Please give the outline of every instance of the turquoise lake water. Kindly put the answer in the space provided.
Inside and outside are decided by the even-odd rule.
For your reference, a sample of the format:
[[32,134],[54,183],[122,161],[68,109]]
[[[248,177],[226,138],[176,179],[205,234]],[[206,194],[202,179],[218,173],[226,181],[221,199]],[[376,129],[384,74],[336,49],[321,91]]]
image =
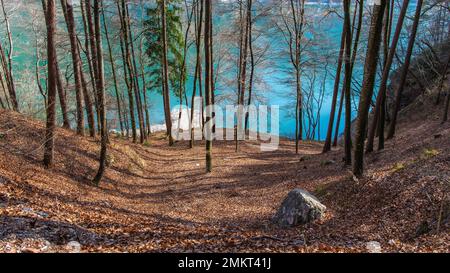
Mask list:
[[[265,86],[254,86],[254,94],[261,99],[259,103],[269,105],[280,105],[280,135],[287,137],[294,137],[295,131],[295,118],[292,114],[295,106],[295,97],[292,86],[285,84],[286,80],[293,79],[293,75],[284,71],[291,66],[286,55],[280,57],[279,52],[286,44],[279,32],[273,30],[269,36],[257,41],[269,42],[270,47],[265,57],[271,61],[270,65],[256,69],[256,76],[264,80]],[[315,138],[323,140],[325,136],[329,119],[329,113],[333,88],[336,65],[342,28],[342,19],[332,14],[323,19],[324,12],[323,5],[311,4],[306,7],[306,13],[313,17],[312,30],[324,38],[330,51],[326,54],[332,55],[328,67],[327,79],[324,86],[325,90],[324,100],[320,114],[320,129],[315,133]],[[27,96],[27,92],[34,92],[35,96],[40,96],[37,92],[37,87],[30,86],[30,82],[34,81],[34,72],[23,73],[25,68],[33,72],[35,59],[34,50],[34,34],[28,33],[18,24],[12,23],[16,50],[14,61],[15,75],[20,81],[18,87],[20,96]],[[148,97],[151,125],[164,123],[162,96],[155,92],[149,91]],[[222,83],[217,86],[216,95],[219,99],[223,95],[235,92],[235,80],[232,87]],[[221,31],[221,26],[225,26],[230,23],[230,19],[227,15],[214,18],[216,24],[215,31]],[[362,59],[358,59],[354,73],[354,81],[359,84],[362,80]],[[192,77],[188,77],[186,87],[189,103],[192,92]],[[63,56],[60,65],[62,70],[70,63],[70,56]],[[367,27],[368,16],[366,16],[361,41],[364,41],[367,34]],[[171,95],[171,106],[178,105],[178,98]],[[112,79],[107,79],[110,94],[113,94]],[[360,44],[360,54],[364,57],[365,45]],[[317,74],[319,78],[323,76],[326,70],[318,70]],[[319,82],[313,92],[320,92],[321,85]],[[109,68],[109,59],[105,57],[106,72]],[[263,26],[264,22],[255,22],[255,28]],[[357,99],[352,104],[354,109],[352,114],[354,118]],[[42,64],[42,73],[45,73],[45,60]],[[414,5],[410,4],[410,12],[414,11]],[[313,38],[311,33],[306,33],[307,38]],[[64,27],[62,18],[60,18],[61,28]],[[343,131],[343,117],[340,126]],[[303,78],[302,82],[307,82],[307,78]],[[336,9],[340,10],[340,6],[336,5]],[[118,44],[113,46],[118,50]],[[193,50],[189,53],[193,56]],[[315,56],[321,56],[320,52]],[[187,69],[193,70],[192,66]],[[104,47],[106,52],[106,41]],[[190,75],[194,71],[189,71]]]
[[[283,56],[278,56],[279,50],[287,46],[280,33],[273,31],[268,39],[271,45],[270,52],[267,57],[276,64],[271,67],[267,67],[255,72],[262,76],[266,85],[264,88],[255,88],[254,92],[259,96],[263,97],[263,103],[269,106],[274,105],[279,105],[280,109],[280,120],[279,127],[281,136],[295,138],[295,99],[294,88],[284,83],[289,78],[294,79],[292,74],[286,73],[285,70],[291,66],[287,55]],[[319,121],[320,127],[317,128],[314,138],[318,140],[323,140],[326,134],[329,118],[336,66],[342,30],[342,19],[333,14],[328,15],[325,20],[323,18],[327,5],[319,5],[311,3],[306,6],[306,12],[312,21],[312,28],[314,32],[322,35],[322,39],[325,40],[330,51],[325,53],[331,55],[325,86],[325,94],[323,104],[321,108]],[[354,68],[353,77],[354,87],[357,87],[362,82],[363,76],[363,66],[368,30],[370,21],[368,16],[369,6],[365,6],[365,13],[366,11],[360,42],[357,61]],[[153,105],[151,109],[152,123],[163,123],[162,96],[152,93],[151,100]],[[356,117],[358,98],[354,97],[352,101],[352,117]],[[190,97],[192,93],[192,77],[187,80],[187,93]],[[408,14],[413,15],[416,1],[411,1],[409,7]],[[229,23],[229,17],[221,18],[214,19],[221,24],[225,24]],[[343,109],[339,132],[342,133],[344,126],[344,120],[345,110]],[[222,92],[229,94],[230,90],[223,91],[220,85],[216,93],[219,97]],[[171,99],[172,104],[178,104],[179,99],[173,96]],[[323,69],[318,71],[318,77],[324,76],[325,70]],[[320,92],[321,86],[318,82],[314,92]],[[341,5],[333,3],[333,7],[339,10],[342,9]],[[307,82],[307,79],[302,78],[302,82]],[[310,38],[311,34],[306,33],[305,35]],[[401,40],[400,43],[406,43],[406,40]],[[341,76],[341,85],[343,80],[343,73]],[[396,13],[400,12],[397,5]],[[377,83],[374,90],[376,93],[377,87]],[[227,89],[234,88],[229,86]]]

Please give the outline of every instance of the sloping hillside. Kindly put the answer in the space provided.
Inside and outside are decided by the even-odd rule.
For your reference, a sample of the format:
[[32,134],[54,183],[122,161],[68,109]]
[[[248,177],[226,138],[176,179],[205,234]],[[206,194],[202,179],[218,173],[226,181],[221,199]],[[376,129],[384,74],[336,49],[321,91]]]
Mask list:
[[[104,181],[97,188],[89,183],[96,171],[99,143],[91,139],[76,136],[72,131],[58,129],[56,140],[56,165],[51,169],[44,169],[41,164],[44,127],[43,123],[9,111],[0,111],[0,252],[45,252],[77,250],[77,245],[69,242],[74,241],[81,243],[81,251],[151,251],[221,252],[244,251],[263,252],[366,251],[366,242],[379,241],[384,251],[450,251],[450,224],[448,195],[450,180],[450,123],[440,124],[441,109],[432,104],[432,94],[425,94],[401,112],[398,136],[386,144],[386,150],[368,155],[366,162],[368,167],[367,176],[357,181],[341,163],[342,152],[339,148],[326,155],[321,155],[321,143],[301,143],[300,156],[294,153],[294,143],[282,141],[279,151],[262,153],[256,143],[248,142],[243,145],[241,153],[235,154],[233,142],[214,143],[214,173],[204,174],[204,146],[198,143],[194,149],[189,149],[187,143],[179,143],[169,148],[161,135],[153,135],[149,145],[143,146],[112,136],[109,151],[109,167]],[[272,225],[270,220],[285,195],[296,186],[314,193],[329,208],[325,218],[312,224],[292,229],[280,229]],[[440,232],[436,233],[438,216],[442,214]]]

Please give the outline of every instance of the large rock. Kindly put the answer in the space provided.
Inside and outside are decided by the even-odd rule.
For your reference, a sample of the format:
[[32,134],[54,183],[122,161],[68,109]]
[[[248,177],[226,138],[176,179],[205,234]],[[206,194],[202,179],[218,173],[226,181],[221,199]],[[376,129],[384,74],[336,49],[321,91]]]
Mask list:
[[311,222],[321,217],[327,208],[324,205],[320,203],[318,199],[306,191],[299,189],[293,189],[287,196],[282,203],[273,220],[277,224],[282,227],[291,227]]

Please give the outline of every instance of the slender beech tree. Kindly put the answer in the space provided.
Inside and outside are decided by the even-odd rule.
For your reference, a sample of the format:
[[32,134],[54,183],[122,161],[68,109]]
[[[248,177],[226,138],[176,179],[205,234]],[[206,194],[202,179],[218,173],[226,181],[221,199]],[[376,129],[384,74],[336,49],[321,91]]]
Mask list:
[[122,116],[122,111],[121,107],[119,90],[118,86],[118,82],[116,73],[116,69],[115,62],[113,58],[112,47],[110,42],[108,28],[106,22],[105,13],[105,9],[103,0],[102,0],[101,4],[102,4],[101,10],[102,16],[103,26],[108,48],[109,59],[111,66],[111,70],[113,78],[114,88],[116,99],[118,115],[119,122],[121,133],[121,135],[124,135],[124,128]]
[[[13,99],[11,90],[11,84],[10,86],[11,81],[9,75],[8,67],[7,62],[6,56],[3,48],[2,45],[1,40],[0,43],[0,62],[1,66],[0,67],[0,71],[2,71],[3,69],[4,77],[9,95],[11,98],[12,101]],[[2,82],[3,86],[2,84],[3,87],[6,85]],[[11,107],[14,109],[14,106]],[[5,97],[8,98],[8,96]],[[10,103],[13,104],[13,103],[14,102]]]
[[341,38],[341,42],[336,73],[334,84],[333,94],[329,121],[328,125],[327,134],[324,145],[323,149],[323,153],[329,152],[331,149],[331,141],[334,122],[336,109],[337,100],[340,83],[341,72],[342,68],[343,58],[345,48],[345,44],[346,32],[344,26],[343,28]]
[[[88,40],[88,44],[89,44],[92,63],[93,73],[91,76],[93,76],[92,81],[96,89],[98,86],[97,82],[98,78],[98,64],[96,63],[98,60],[98,54],[96,46],[96,41],[93,18],[92,15],[92,5],[90,0],[85,0],[85,10],[87,26],[87,33],[86,33]],[[94,89],[94,98],[97,120],[97,130],[100,131],[101,129],[101,125],[99,121],[100,119],[100,112],[98,98],[98,90]]]
[[[146,81],[145,64],[144,56],[145,54],[144,43],[145,37],[141,35],[139,46],[139,59],[141,75],[143,95],[143,105],[145,113],[146,134],[148,135],[152,134],[151,133],[150,114],[147,99],[147,85]],[[142,13],[141,16],[141,28],[144,29],[144,13]],[[144,5],[144,1],[140,0],[140,6],[141,10],[144,10],[145,6]]]
[[411,34],[409,40],[406,54],[400,78],[399,86],[395,95],[395,99],[391,116],[391,120],[387,136],[387,140],[393,138],[395,134],[397,120],[398,112],[400,108],[401,99],[404,87],[408,73],[412,54],[415,42],[417,31],[421,15],[422,6],[423,4],[423,0],[418,0],[417,3]]
[[305,21],[304,17],[305,9],[305,0],[290,0],[291,7],[294,24],[294,39],[295,43],[293,52],[291,52],[291,58],[295,71],[296,95],[296,153],[300,152],[299,151],[299,141],[302,140],[303,134],[303,99],[301,77],[301,72],[302,68],[300,67],[301,59],[301,45],[303,34],[303,28]]
[[[253,42],[253,25],[252,10],[253,0],[249,0],[248,2],[247,17],[247,21],[249,26],[248,35],[249,50],[250,58],[250,73],[248,85],[248,89],[247,108],[251,105],[253,89],[255,73],[255,64],[256,66],[255,60]],[[247,132],[249,128],[249,112],[246,112],[245,121],[245,132]]]
[[[185,7],[187,23],[187,26],[184,33],[182,57],[182,62],[179,68],[179,81],[180,83],[178,87],[178,91],[180,108],[178,120],[178,128],[180,128],[181,124],[183,97],[184,97],[186,106],[188,109],[189,105],[187,99],[186,88],[185,84],[187,75],[187,69],[186,65],[187,59],[187,54],[191,44],[188,41],[190,28],[191,28],[192,21],[195,8],[195,3],[193,2],[190,10],[186,0],[185,1]],[[188,111],[188,117],[189,121],[191,121],[190,117],[190,113]],[[181,131],[178,129],[177,134]]]
[[[450,86],[447,83],[447,93],[445,102],[444,111],[442,119],[442,123],[446,122],[448,120],[448,116],[450,101],[450,90],[448,90]],[[448,78],[447,71],[449,67],[450,61],[450,53],[449,55],[446,64],[442,73],[440,83],[438,88],[440,92],[443,87],[443,85],[446,78]]]
[[374,2],[373,11],[368,41],[364,70],[364,77],[360,97],[356,127],[354,159],[353,168],[353,175],[360,176],[363,172],[364,142],[366,135],[368,116],[370,106],[370,102],[372,98],[379,54],[383,24],[383,19],[385,12],[386,4],[387,0],[382,0],[378,2],[380,3]]
[[292,18],[287,18],[283,11],[283,3],[281,6],[281,16],[284,24],[284,28],[280,28],[287,43],[289,53],[289,57],[295,76],[294,80],[295,84],[296,99],[295,114],[295,144],[296,154],[299,150],[299,142],[303,137],[303,105],[302,82],[302,70],[301,66],[302,44],[302,40],[304,36],[305,14],[305,0],[290,0],[287,4],[289,7],[288,15]]
[[129,46],[128,53],[129,59],[130,57],[129,64],[130,80],[134,87],[134,92],[136,100],[136,105],[138,116],[139,127],[140,133],[140,143],[144,143],[146,141],[147,137],[145,126],[142,101],[140,93],[140,89],[138,73],[135,54],[133,34],[131,30],[131,21],[130,19],[128,5],[125,5],[124,11],[125,17],[126,31],[128,31],[128,35],[125,37],[129,37],[129,42],[125,46]]
[[[96,134],[95,128],[94,111],[91,98],[90,97],[88,90],[88,84],[85,78],[82,67],[81,62],[80,63],[80,78],[82,85],[83,99],[84,97],[85,106],[87,117],[90,137],[94,138]],[[78,44],[78,55],[79,53],[80,55],[80,47]],[[81,56],[79,55],[79,58],[81,61]]]
[[[0,39],[0,81],[2,88],[3,89],[6,101],[9,101],[8,96],[6,92],[7,89],[10,94],[9,81],[9,76],[6,61],[6,56],[5,56],[1,41]],[[5,84],[6,81],[6,86]]]
[[[35,64],[35,72],[36,80],[38,88],[39,91],[42,96],[44,101],[44,106],[46,110],[47,108],[47,89],[44,89],[43,85],[42,85],[40,72],[39,63],[39,57],[38,57]],[[39,54],[35,55],[38,56],[38,55]],[[40,50],[35,50],[38,51]]]
[[102,178],[104,174],[106,168],[107,146],[108,139],[107,134],[108,134],[107,130],[105,97],[104,78],[104,70],[102,44],[101,30],[100,19],[100,1],[95,0],[93,8],[94,18],[94,30],[97,59],[94,63],[98,64],[97,65],[97,72],[96,79],[97,93],[99,105],[100,115],[100,120],[97,122],[100,123],[101,145],[100,157],[99,164],[99,168],[97,173],[93,180],[94,184],[98,185]]
[[[186,88],[185,84],[187,76],[187,57],[189,49],[191,45],[189,42],[189,35],[192,23],[195,6],[195,2],[192,3],[190,10],[187,1],[185,0],[185,8],[186,14],[187,26],[184,33],[182,57],[182,63],[180,67],[179,72],[180,83],[178,88],[179,98],[180,107],[181,107],[183,103],[182,100],[184,96],[185,99],[186,107],[189,107],[188,100],[187,102]],[[180,108],[180,110],[178,125],[180,127],[181,117],[182,112]],[[188,119],[190,120],[189,114],[188,112]]]
[[[362,25],[364,9],[364,0],[360,0],[355,2],[355,11],[358,10],[358,24],[356,28],[355,40],[354,41],[352,50],[351,65],[351,70],[353,73],[354,64],[355,64],[358,51],[359,42],[361,34]],[[343,87],[340,98],[340,102],[335,129],[334,137],[333,142],[333,146],[336,147],[337,145],[339,133],[340,123],[342,112],[345,93],[344,95],[344,89]],[[353,25],[355,24],[356,16],[353,21]],[[353,30],[352,32],[352,38],[353,36]],[[344,80],[345,82],[345,77]]]
[[58,60],[57,60],[56,64],[57,76],[57,89],[60,105],[63,121],[63,128],[71,129],[70,128],[70,124],[68,116],[67,108],[66,95],[65,89],[62,82],[61,77],[61,72],[60,72]]
[[445,103],[444,111],[443,114],[442,123],[446,122],[448,120],[448,116],[450,101],[450,92],[447,92]]
[[7,58],[8,58],[7,63],[5,56],[4,51],[1,46],[1,41],[0,44],[0,53],[2,56],[2,60],[5,71],[5,73],[7,76],[8,87],[10,98],[14,111],[19,111],[18,101],[16,95],[15,82],[13,74],[12,64],[13,52],[14,48],[11,30],[9,21],[9,17],[6,11],[5,7],[4,0],[0,0],[3,14],[4,18],[4,22],[6,27],[6,31],[8,39],[9,49],[8,47]]
[[[92,64],[92,59],[90,50],[89,39],[89,34],[87,18],[86,11],[86,1],[84,0],[80,0],[80,5],[82,21],[83,25],[84,41],[84,51],[86,58],[88,62],[89,74],[91,79],[91,83],[94,95],[96,94],[95,89],[94,68]],[[82,49],[81,47],[80,45],[80,49]]]
[[[395,6],[395,1],[389,0],[386,9],[386,16],[384,28],[384,64],[383,71],[385,67],[386,68],[389,51],[390,47],[389,46],[391,39],[393,19]],[[379,116],[379,120],[377,128],[377,134],[379,137],[378,151],[384,149],[385,138],[384,136],[386,116],[386,109],[387,105],[386,94],[382,94],[380,111]]]
[[[92,61],[91,51],[89,41],[90,40],[89,35],[88,25],[86,13],[86,0],[80,0],[80,5],[84,36],[84,52],[88,66],[89,71],[90,85],[92,88],[92,92],[95,103],[96,101],[97,95],[95,79],[94,72],[94,67]],[[88,113],[94,113],[94,109],[93,104],[91,99],[89,98],[91,102],[87,105],[87,100],[85,99],[87,110]],[[92,124],[93,126],[89,123],[91,137],[95,137],[95,123]],[[79,44],[78,51],[81,53],[82,47],[80,43]],[[87,85],[83,85],[83,90],[88,91]],[[98,119],[98,113],[95,109],[95,115]],[[88,114],[88,116],[88,122],[90,119]],[[87,79],[83,76],[84,80]],[[91,135],[93,131],[94,135]],[[86,83],[89,81],[85,81]],[[81,60],[81,54],[80,58]],[[94,120],[94,118],[91,119]]]
[[135,144],[137,141],[137,135],[135,114],[134,109],[133,86],[132,82],[128,76],[129,72],[129,60],[128,56],[126,52],[126,46],[128,38],[128,33],[126,25],[124,13],[122,10],[125,6],[124,0],[121,1],[117,1],[117,7],[121,26],[120,31],[120,44],[122,59],[124,75],[124,79],[127,87],[128,101],[130,118],[132,135],[132,140]]
[[[2,68],[0,65],[0,87],[2,88],[5,100],[5,102],[0,98],[1,101],[0,102],[2,106],[2,108],[6,109],[10,109],[10,106],[8,96],[6,92],[6,86],[5,88],[4,78],[2,70]],[[0,46],[1,48],[1,44]]]
[[[56,83],[58,95],[59,98],[61,111],[63,119],[63,128],[65,128],[70,129],[70,125],[68,117],[67,109],[66,94],[61,78],[61,74],[57,58],[56,61]],[[44,17],[45,16],[46,10],[46,4],[45,0],[41,0],[44,13]],[[65,18],[67,17],[65,9],[65,6],[63,6],[63,10]],[[37,88],[42,88],[39,83]],[[42,91],[39,92],[43,93]]]
[[65,15],[65,19],[69,35],[70,44],[71,48],[72,62],[74,74],[75,86],[76,101],[77,117],[77,133],[84,136],[84,119],[82,99],[83,90],[82,92],[81,69],[81,62],[78,51],[78,44],[76,36],[76,28],[73,11],[73,6],[72,1],[61,0],[61,4]]
[[[239,106],[241,105],[242,83],[242,70],[247,68],[243,66],[244,54],[244,47],[245,33],[244,29],[246,29],[245,25],[243,5],[244,1],[238,1],[239,3],[239,51],[238,62],[237,85],[237,100],[236,104],[238,108],[236,116],[237,116],[237,125],[235,128],[235,132],[234,136],[235,140],[235,152],[239,151],[239,139],[240,121],[239,121],[241,109]],[[245,81],[244,84],[245,87]]]
[[[191,102],[190,130],[191,135],[190,142],[190,148],[194,148],[194,127],[193,129],[194,112],[195,106],[194,108],[195,99],[197,88],[197,83],[201,90],[201,83],[202,85],[201,79],[199,76],[201,73],[201,38],[202,28],[204,1],[202,0],[197,0],[196,11],[196,51],[196,57],[195,70],[193,82],[193,90]],[[200,108],[202,110],[203,101]],[[200,116],[199,118],[199,124],[200,122]]]
[[[35,73],[36,81],[38,88],[39,91],[42,96],[44,101],[44,106],[46,110],[47,108],[47,90],[43,88],[42,82],[40,68],[41,57],[39,41],[40,34],[37,29],[35,20],[33,20],[32,23],[32,29],[34,33],[35,47],[35,55],[36,59],[35,64]],[[45,2],[43,2],[43,6],[47,6]],[[0,70],[0,82],[1,80],[1,68]],[[44,14],[44,19],[45,17],[45,12]]]
[[381,113],[383,106],[383,102],[386,98],[387,84],[389,78],[390,72],[394,57],[401,32],[404,20],[407,10],[409,4],[409,0],[404,0],[402,6],[400,13],[398,17],[396,29],[393,38],[386,61],[384,67],[381,81],[379,89],[376,100],[376,104],[373,116],[372,122],[369,128],[368,137],[366,148],[366,152],[372,152],[377,127],[379,127],[379,138],[384,138],[384,126],[378,126],[378,122],[382,123],[385,119],[381,117]]
[[344,134],[345,140],[344,144],[345,158],[345,164],[350,166],[351,162],[351,156],[352,146],[351,135],[351,89],[352,70],[351,63],[351,43],[352,39],[351,34],[350,9],[350,0],[344,0],[344,25],[346,36],[345,45],[345,74],[344,83],[345,105],[345,129]]
[[[7,109],[5,103],[4,103],[2,98],[0,96],[0,105],[3,109]],[[3,81],[2,83],[3,79],[1,78],[2,76],[1,71],[0,69],[0,86],[2,87],[3,91],[5,91],[4,88]]]
[[[167,135],[169,139],[169,145],[172,146],[173,144],[172,128],[172,124],[170,106],[170,101],[169,78],[168,73],[167,46],[167,42],[166,9],[166,2],[167,1],[163,0],[159,3],[161,3],[162,38],[161,40],[163,51],[162,58],[163,72],[162,70],[163,78],[163,97],[164,105],[165,121],[166,125]],[[205,0],[208,2],[210,0]]]
[[213,77],[212,68],[213,65],[212,60],[212,38],[211,34],[212,22],[212,0],[205,0],[205,21],[204,40],[205,62],[205,92],[206,106],[209,111],[206,116],[205,130],[206,138],[206,171],[211,173],[212,169],[212,125],[210,122],[212,116],[211,109],[213,93],[212,86]]
[[[239,141],[243,136],[242,132],[243,126],[243,117],[245,93],[246,86],[247,68],[248,57],[249,37],[248,39],[249,33],[250,24],[251,16],[251,0],[246,0],[246,15],[241,18],[241,38],[242,42],[240,43],[241,47],[241,52],[239,57],[239,61],[240,67],[239,66],[238,99],[237,124],[237,128],[235,136],[235,142],[236,146],[235,148],[236,152],[239,151]],[[242,2],[240,5],[242,11]]]
[[[209,38],[210,44],[209,49],[210,53],[209,58],[210,65],[209,66],[210,75],[211,79],[210,78],[211,90],[211,102],[213,106],[215,103],[215,84],[214,69],[213,48],[213,19],[212,2],[211,4],[210,10],[209,27]],[[214,123],[212,126],[211,132],[215,134],[216,127]],[[213,109],[212,118],[215,118],[215,115],[214,110]],[[212,146],[212,141],[211,144]]]
[[44,140],[44,161],[43,159],[44,166],[48,168],[52,166],[54,155],[54,143],[55,129],[56,117],[55,108],[57,87],[56,84],[56,75],[57,71],[56,66],[56,53],[55,42],[56,20],[56,13],[55,0],[47,0],[44,7],[45,13],[45,17],[47,32],[47,51],[48,65],[47,63],[48,71],[48,100],[46,112],[47,113],[46,122],[46,128]]
[[143,103],[143,107],[145,114],[146,134],[148,137],[151,133],[150,115],[147,96],[147,86],[144,59],[144,51],[145,53],[144,44],[144,37],[141,37],[140,41],[139,52],[139,57],[140,69],[142,85]]

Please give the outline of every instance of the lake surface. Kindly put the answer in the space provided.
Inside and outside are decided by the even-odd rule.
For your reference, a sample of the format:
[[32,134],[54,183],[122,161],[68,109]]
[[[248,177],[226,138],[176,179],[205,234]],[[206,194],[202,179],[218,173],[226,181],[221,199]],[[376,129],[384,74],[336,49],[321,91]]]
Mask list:
[[[264,67],[257,67],[256,74],[264,84],[256,85],[253,91],[257,98],[256,104],[278,105],[280,109],[280,136],[294,137],[295,131],[295,95],[293,86],[285,82],[294,79],[293,74],[288,72],[291,67],[288,56],[279,53],[287,46],[280,32],[272,31],[269,36],[258,39],[255,43],[269,43],[270,47],[265,57],[268,61]],[[327,69],[327,76],[324,86],[318,81],[313,89],[316,94],[324,87],[324,101],[320,113],[319,125],[314,138],[323,140],[325,136],[329,119],[329,114],[342,28],[342,19],[334,14],[329,14],[324,20],[326,5],[320,5],[310,2],[306,8],[306,14],[311,20],[311,30],[304,35],[314,41],[314,37],[320,35],[322,41],[326,41],[329,50],[325,52],[316,52],[316,58],[326,54],[331,55]],[[29,31],[30,27],[18,22],[23,19],[16,15],[11,23],[13,30],[15,45],[14,67],[18,85],[19,98],[35,96],[35,102],[42,102],[37,89],[34,72],[35,56],[34,42],[35,36]],[[161,94],[150,90],[147,97],[149,104],[150,117],[152,125],[164,123],[163,101]],[[367,33],[369,18],[366,14],[364,23],[359,51],[360,56],[357,60],[354,72],[354,82],[358,83],[362,82],[362,64],[365,51],[365,42]],[[221,96],[229,96],[236,90],[236,80],[231,84],[221,83],[217,85],[216,95],[219,100]],[[214,17],[215,33],[219,32],[232,22],[228,14]],[[66,54],[59,59],[61,69],[70,68],[70,57]],[[186,89],[189,103],[192,92],[193,77],[187,77]],[[316,70],[318,79],[325,76],[325,69],[321,67]],[[171,94],[171,107],[178,105],[179,99]],[[108,92],[113,93],[112,79],[107,78]],[[254,29],[263,28],[266,22],[256,21]],[[357,96],[352,103],[353,108],[352,117],[356,115]],[[105,58],[105,68],[108,73],[110,69],[109,58]],[[307,89],[308,79],[305,75],[302,79],[303,85]],[[60,28],[66,30],[63,19],[59,18]],[[40,63],[42,69],[41,74],[45,74],[45,60]],[[30,112],[37,112],[32,105],[25,105]],[[409,12],[414,12],[415,1],[411,2]],[[344,120],[342,117],[339,131],[342,132],[344,125]],[[44,43],[45,33],[41,33],[40,43]],[[342,6],[333,3],[333,7],[340,11]],[[116,42],[113,49],[118,52],[120,46]],[[39,115],[44,118],[42,103]],[[189,68],[188,74],[193,74],[192,64]],[[225,1],[218,9],[222,8],[227,9]],[[189,52],[190,57],[194,56],[193,47]],[[114,111],[110,111],[108,117],[114,117]],[[222,102],[218,104],[224,107],[226,103]],[[43,48],[41,54],[45,54],[45,46]],[[124,87],[122,82],[122,91],[126,93]],[[236,76],[226,75],[230,79]],[[71,102],[74,94],[68,94],[71,98]],[[106,41],[103,45],[106,52]],[[78,32],[83,31],[80,26]],[[367,5],[366,12],[370,9]],[[237,100],[232,98],[233,103]],[[113,30],[111,36],[115,35]],[[305,68],[306,72],[310,68]]]

